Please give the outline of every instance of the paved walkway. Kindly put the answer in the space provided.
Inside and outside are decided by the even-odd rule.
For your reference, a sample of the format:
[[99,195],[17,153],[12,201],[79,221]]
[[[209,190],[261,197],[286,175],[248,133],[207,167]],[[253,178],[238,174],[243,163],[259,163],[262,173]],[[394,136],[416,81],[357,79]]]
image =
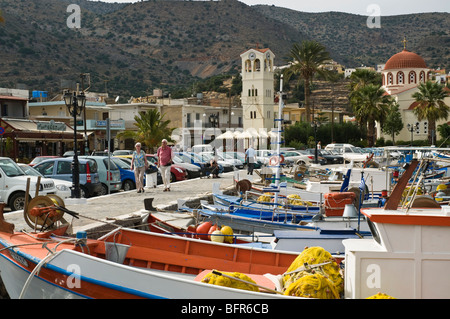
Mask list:
[[[145,188],[145,193],[139,193],[135,190],[126,192],[121,191],[114,194],[90,198],[85,200],[84,203],[72,203],[70,198],[65,201],[66,208],[88,218],[83,217],[76,219],[67,214],[63,216],[68,222],[72,222],[74,233],[78,230],[88,230],[102,224],[107,220],[122,219],[145,212],[144,199],[149,198],[154,198],[153,202],[153,206],[159,210],[170,209],[176,210],[177,199],[192,200],[206,197],[212,193],[214,183],[219,183],[222,190],[233,187],[233,180],[234,172],[229,172],[221,175],[220,179],[203,178],[192,179],[171,184],[171,192],[163,192],[163,186],[159,184],[157,188]],[[14,224],[16,231],[23,229],[29,231],[31,230],[23,218],[23,211],[4,213],[6,221]],[[239,173],[241,178],[247,178],[246,172],[242,170]]]

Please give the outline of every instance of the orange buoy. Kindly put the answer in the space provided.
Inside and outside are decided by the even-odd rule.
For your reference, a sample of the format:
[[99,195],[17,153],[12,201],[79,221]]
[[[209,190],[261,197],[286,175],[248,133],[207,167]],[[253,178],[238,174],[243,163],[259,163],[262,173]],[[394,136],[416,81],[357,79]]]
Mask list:
[[196,231],[197,234],[200,239],[204,239],[207,240],[208,238],[208,234],[209,230],[212,226],[213,225],[209,222],[205,222],[197,226]]

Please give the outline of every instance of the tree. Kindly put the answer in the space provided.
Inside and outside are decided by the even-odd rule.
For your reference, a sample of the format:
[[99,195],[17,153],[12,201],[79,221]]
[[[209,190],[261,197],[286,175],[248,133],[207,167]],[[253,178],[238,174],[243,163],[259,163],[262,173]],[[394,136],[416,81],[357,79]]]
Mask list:
[[374,146],[375,128],[375,122],[377,121],[383,124],[388,112],[388,107],[391,102],[391,97],[385,94],[385,90],[380,86],[369,84],[353,92],[353,111],[359,123],[365,123],[367,126],[367,142],[369,147]]
[[299,75],[304,82],[305,109],[307,122],[311,122],[310,99],[310,93],[311,89],[310,87],[314,77],[317,74],[326,78],[327,78],[330,72],[323,68],[322,65],[327,61],[331,59],[329,54],[324,46],[318,42],[313,40],[306,40],[299,44],[295,43],[292,48],[289,55],[289,59],[291,63],[290,67],[286,69],[285,74],[287,82],[292,75]]
[[388,134],[392,137],[392,141],[395,146],[395,135],[397,135],[400,133],[404,126],[402,119],[401,113],[399,111],[399,107],[398,103],[392,103],[389,107],[388,113],[385,120],[383,125],[382,128],[383,133]]
[[4,19],[2,15],[2,10],[0,10],[0,23],[4,23],[5,20]]
[[447,119],[450,108],[445,104],[444,100],[448,95],[446,91],[444,91],[444,86],[436,82],[428,81],[427,82],[419,84],[418,89],[412,96],[418,104],[416,106],[413,111],[419,121],[426,119],[428,122],[428,140],[431,146],[433,142],[433,133],[436,132],[436,121],[443,119]]
[[135,116],[135,121],[134,125],[139,129],[136,131],[125,131],[118,134],[117,133],[118,137],[133,138],[137,142],[141,142],[148,150],[154,151],[157,146],[164,138],[170,141],[170,136],[173,130],[174,129],[168,128],[170,120],[164,120],[164,115],[161,116],[160,112],[156,109],[152,109],[145,112],[140,112],[139,116]]

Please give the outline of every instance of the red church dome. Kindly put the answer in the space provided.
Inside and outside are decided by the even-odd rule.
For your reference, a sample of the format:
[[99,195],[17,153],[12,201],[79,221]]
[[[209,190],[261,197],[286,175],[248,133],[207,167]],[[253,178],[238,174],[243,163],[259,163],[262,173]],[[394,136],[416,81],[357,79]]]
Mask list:
[[428,68],[424,60],[424,59],[415,53],[405,50],[394,55],[387,61],[385,65],[384,70],[395,69],[418,68]]

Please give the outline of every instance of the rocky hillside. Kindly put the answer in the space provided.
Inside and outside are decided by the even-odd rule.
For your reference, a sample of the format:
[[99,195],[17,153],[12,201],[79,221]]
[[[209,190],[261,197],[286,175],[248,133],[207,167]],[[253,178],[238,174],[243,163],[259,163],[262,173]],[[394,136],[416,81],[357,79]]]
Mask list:
[[[122,99],[151,93],[154,88],[173,90],[177,87],[193,87],[196,81],[218,74],[240,72],[240,54],[247,49],[257,47],[270,47],[276,55],[276,65],[283,65],[293,43],[312,38],[324,43],[335,60],[349,67],[381,63],[402,48],[400,41],[406,33],[411,50],[423,55],[429,65],[449,66],[448,14],[428,14],[383,18],[381,31],[372,31],[365,27],[365,17],[338,13],[310,14],[269,6],[248,6],[236,0],[208,1],[174,1],[154,0],[128,4],[106,3],[82,0],[0,0],[0,8],[6,23],[0,24],[0,87],[25,87],[31,90],[49,90],[51,95],[60,92],[62,88],[73,86],[81,73],[91,73],[91,91],[108,92],[113,96],[120,95]],[[67,12],[68,5],[75,3],[81,7],[81,29],[72,29],[67,26],[67,19],[73,12]]]

